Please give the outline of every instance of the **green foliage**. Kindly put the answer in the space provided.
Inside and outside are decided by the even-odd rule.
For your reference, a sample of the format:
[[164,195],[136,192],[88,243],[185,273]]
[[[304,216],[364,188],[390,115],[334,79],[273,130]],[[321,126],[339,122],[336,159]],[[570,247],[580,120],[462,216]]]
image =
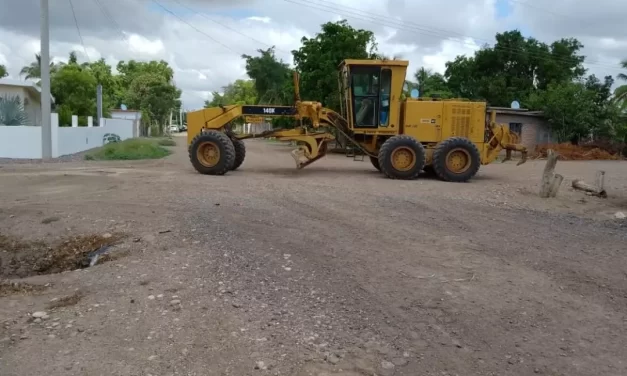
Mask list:
[[5,94],[0,100],[0,125],[12,126],[16,126],[29,125],[29,120],[21,100],[20,96],[10,96]]
[[121,61],[116,66],[117,70],[120,74],[121,83],[123,87],[129,87],[130,85],[138,76],[150,73],[162,77],[164,81],[171,83],[174,76],[174,72],[167,62],[162,60],[158,61],[142,62],[138,62],[134,60],[127,61],[129,62]]
[[0,65],[0,78],[2,78],[8,76],[8,72],[5,66],[1,64]]
[[583,82],[568,82],[562,83],[549,84],[547,90],[534,92],[529,98],[527,102],[529,107],[540,109],[544,112],[552,126],[552,130],[557,137],[559,142],[572,141],[577,140],[582,137],[588,136],[591,130],[595,129],[598,125],[594,114],[595,98],[596,94],[593,90],[589,90]]
[[[420,97],[437,97],[446,99],[453,97],[453,94],[448,87],[447,81],[442,74],[433,72],[423,67],[417,70],[414,76],[416,83],[409,82],[408,85],[409,91],[414,88],[418,88]],[[410,96],[408,92],[406,96]]]
[[257,104],[257,91],[255,88],[255,81],[251,80],[243,80],[239,79],[234,82],[222,88],[223,89],[223,93],[213,92],[211,101],[205,100],[205,108],[214,107],[221,105],[246,105]]
[[56,107],[56,111],[58,114],[59,122],[59,126],[63,127],[67,127],[71,126],[71,124],[73,112],[69,105],[63,104]]
[[296,68],[300,73],[300,82],[301,96],[305,99],[316,100],[322,102],[324,106],[337,110],[339,109],[338,66],[344,59],[368,59],[377,57],[377,47],[374,35],[371,31],[360,29],[355,29],[348,24],[346,20],[335,22],[328,22],[322,25],[322,30],[313,38],[301,38],[302,45],[298,50],[292,51]]
[[458,97],[486,100],[492,106],[508,106],[514,100],[523,100],[537,91],[547,89],[549,85],[570,82],[583,76],[585,72],[583,65],[584,57],[578,54],[583,46],[575,39],[562,39],[549,45],[532,38],[525,38],[518,30],[497,34],[495,47],[485,47],[475,53],[474,57],[459,56],[453,61],[446,64],[445,78],[452,93]]
[[287,104],[292,103],[293,97],[292,80],[291,71],[288,65],[282,61],[277,59],[274,50],[274,46],[266,50],[257,50],[261,56],[241,55],[246,63],[246,71],[249,77],[253,80],[254,86],[258,96],[258,103],[263,104]]
[[154,159],[159,159],[169,155],[171,152],[158,144],[157,140],[151,139],[140,138],[136,139],[130,139],[119,142],[108,143],[102,147],[94,150],[85,155],[85,160],[131,160]]
[[[96,116],[96,88],[98,84],[102,85],[103,91],[103,113],[105,117],[109,116],[110,109],[119,107],[123,102],[130,107],[141,111],[147,120],[142,126],[146,129],[151,120],[164,123],[170,111],[177,111],[181,106],[180,96],[181,92],[174,85],[172,81],[174,72],[167,62],[163,61],[138,62],[133,60],[126,62],[122,61],[117,64],[118,74],[114,74],[112,67],[108,65],[104,59],[89,63],[79,63],[75,52],[71,52],[67,63],[51,64],[51,92],[55,100],[55,109],[59,114],[60,122],[62,126],[71,124],[71,115],[79,115],[79,125],[86,125],[87,116]],[[41,57],[37,54],[35,60],[29,65],[22,68],[21,74],[27,79],[39,78],[41,74]],[[156,127],[157,132],[162,128]]]
[[125,98],[126,104],[133,108],[145,110],[150,114],[150,118],[157,121],[160,124],[165,124],[170,112],[180,106],[180,99],[181,91],[167,81],[164,76],[157,73],[144,73],[135,77],[127,91]]
[[93,74],[88,70],[81,67],[76,64],[70,64],[60,67],[51,80],[51,93],[54,97],[56,103],[70,109],[74,115],[88,115],[95,114],[96,110],[96,99],[95,95],[96,91],[97,81]]

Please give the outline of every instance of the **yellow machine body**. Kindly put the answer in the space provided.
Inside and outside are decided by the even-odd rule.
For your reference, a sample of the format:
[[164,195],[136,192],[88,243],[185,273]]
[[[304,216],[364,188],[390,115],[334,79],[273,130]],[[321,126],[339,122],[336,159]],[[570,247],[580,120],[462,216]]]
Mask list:
[[[202,153],[191,151],[207,131],[223,132],[239,147],[243,149],[242,138],[272,138],[295,141],[300,147],[292,153],[298,167],[302,168],[325,155],[328,142],[336,138],[350,147],[356,155],[368,156],[375,167],[391,178],[406,179],[415,178],[419,170],[433,168],[438,176],[448,181],[466,181],[477,172],[479,165],[493,162],[502,149],[508,150],[506,160],[511,158],[511,151],[522,151],[522,164],[526,159],[526,149],[518,143],[518,136],[505,125],[496,124],[494,112],[487,113],[486,103],[461,100],[443,100],[428,98],[402,99],[408,62],[396,60],[345,60],[339,65],[338,76],[340,92],[340,113],[324,107],[319,102],[301,101],[298,89],[298,74],[294,75],[296,93],[295,104],[291,106],[257,105],[236,105],[207,108],[187,113],[188,141],[192,163],[201,173],[216,174],[226,173],[227,167],[220,168],[221,173],[214,173],[210,163],[202,160]],[[302,125],[292,129],[279,129],[256,134],[233,134],[228,125],[240,116],[291,117]]]

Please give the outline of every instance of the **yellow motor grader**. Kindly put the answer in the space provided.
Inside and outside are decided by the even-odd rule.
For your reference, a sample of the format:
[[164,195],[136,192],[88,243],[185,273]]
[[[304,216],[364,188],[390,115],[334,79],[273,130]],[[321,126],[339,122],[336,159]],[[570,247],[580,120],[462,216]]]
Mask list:
[[[245,150],[244,138],[273,138],[286,141],[294,141],[299,146],[291,153],[299,169],[323,157],[326,153],[330,142],[336,138],[345,140],[354,157],[369,157],[374,167],[391,179],[415,179],[424,170],[433,172],[444,181],[463,182],[469,180],[477,173],[480,166],[493,162],[502,150],[506,150],[506,160],[511,159],[511,151],[520,151],[523,155],[520,164],[525,162],[527,150],[518,143],[518,136],[510,131],[507,125],[496,124],[494,111],[488,115],[486,103],[461,100],[442,100],[430,98],[402,98],[408,61],[392,60],[345,60],[340,65],[338,74],[341,97],[341,113],[325,108],[318,101],[301,101],[298,86],[298,74],[294,73],[295,101],[294,106],[254,105],[231,105],[204,109],[187,113],[189,159],[195,169],[202,174],[221,175],[236,169],[244,162]],[[237,134],[232,131],[231,122],[241,116],[288,117],[295,119],[299,125],[293,129],[276,129],[256,134]]]

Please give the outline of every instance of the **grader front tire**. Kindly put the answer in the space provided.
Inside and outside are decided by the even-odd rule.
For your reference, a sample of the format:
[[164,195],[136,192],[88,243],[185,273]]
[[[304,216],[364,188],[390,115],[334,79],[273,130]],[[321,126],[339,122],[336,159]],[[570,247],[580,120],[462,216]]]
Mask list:
[[422,170],[425,164],[425,150],[422,144],[412,137],[405,135],[398,135],[392,137],[385,141],[379,151],[378,158],[381,170],[387,177],[392,179],[407,180],[416,179]]
[[223,175],[233,168],[235,160],[236,152],[233,143],[227,135],[218,131],[206,131],[198,134],[192,141],[189,148],[189,157],[192,164],[199,173],[209,175]]
[[236,139],[232,140],[235,151],[235,155],[234,164],[232,170],[235,170],[241,166],[244,161],[246,154],[246,149],[245,144],[242,140]]
[[436,146],[433,155],[433,168],[437,176],[442,180],[452,182],[466,182],[476,175],[480,167],[481,161],[480,153],[476,145],[466,138],[458,137],[453,137],[443,141]]

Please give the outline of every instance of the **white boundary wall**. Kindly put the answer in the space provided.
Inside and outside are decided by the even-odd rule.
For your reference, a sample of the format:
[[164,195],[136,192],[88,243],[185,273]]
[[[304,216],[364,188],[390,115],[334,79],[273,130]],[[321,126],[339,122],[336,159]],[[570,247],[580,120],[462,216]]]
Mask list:
[[[78,127],[77,117],[73,116],[72,127],[58,127],[58,114],[52,112],[51,116],[52,136],[52,158],[75,153],[102,146],[105,142],[104,137],[107,133],[117,135],[121,140],[136,137],[136,125],[132,120],[118,119],[101,119],[102,127],[92,127],[93,119],[88,117],[88,127]],[[42,155],[42,130],[40,126],[0,126],[0,158],[25,159],[40,159]]]

